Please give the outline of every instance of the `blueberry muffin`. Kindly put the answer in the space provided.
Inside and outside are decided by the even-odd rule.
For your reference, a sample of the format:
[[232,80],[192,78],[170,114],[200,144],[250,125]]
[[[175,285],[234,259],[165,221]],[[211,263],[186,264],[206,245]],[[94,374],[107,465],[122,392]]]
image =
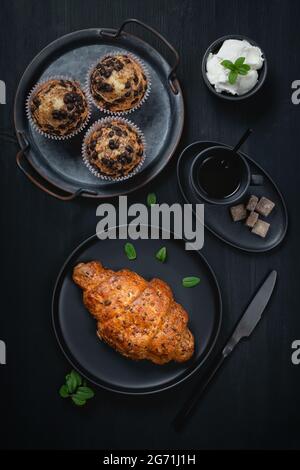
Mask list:
[[119,54],[104,57],[95,67],[92,71],[89,77],[89,90],[96,106],[101,109],[115,113],[119,113],[126,112],[135,108],[143,101],[149,87],[148,80],[141,65],[131,56]]
[[84,93],[77,82],[65,79],[51,79],[39,85],[38,85],[29,98],[28,109],[33,122],[42,133],[50,136],[63,137],[67,137],[72,135],[82,128],[87,121],[89,116],[89,108],[87,100]]
[[140,134],[128,123],[118,119],[112,119],[112,120],[100,122],[89,131],[84,142],[84,152],[87,162],[97,171],[98,175],[114,179],[127,177],[144,161],[144,144]]

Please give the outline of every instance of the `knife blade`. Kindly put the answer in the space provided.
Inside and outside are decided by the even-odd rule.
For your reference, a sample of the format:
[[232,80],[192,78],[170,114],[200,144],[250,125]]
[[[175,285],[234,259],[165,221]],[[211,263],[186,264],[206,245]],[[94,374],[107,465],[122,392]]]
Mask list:
[[203,393],[225,360],[230,354],[241,339],[249,337],[262,317],[262,314],[266,307],[269,301],[275,286],[277,277],[277,273],[274,269],[268,276],[258,290],[236,326],[229,340],[220,352],[215,357],[206,372],[196,386],[188,400],[185,403],[173,421],[174,428],[178,431],[182,429],[186,423],[187,420],[196,406],[200,397]]
[[269,301],[275,286],[277,277],[277,273],[274,269],[268,276],[256,293],[237,325],[232,335],[222,351],[223,355],[227,356],[233,349],[237,345],[240,340],[246,337],[249,337],[259,322],[266,307]]

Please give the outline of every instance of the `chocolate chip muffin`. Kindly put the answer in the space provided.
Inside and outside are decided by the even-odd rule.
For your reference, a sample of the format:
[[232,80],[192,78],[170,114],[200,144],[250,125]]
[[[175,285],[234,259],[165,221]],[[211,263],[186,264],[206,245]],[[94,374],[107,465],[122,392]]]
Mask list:
[[89,105],[84,93],[77,82],[65,79],[50,79],[36,87],[31,94],[28,103],[28,112],[33,122],[42,133],[52,137],[65,138],[73,135],[80,130],[87,121],[89,116]]
[[87,134],[84,140],[83,151],[85,162],[95,175],[108,179],[122,179],[130,176],[144,160],[144,143],[140,132],[130,123],[124,120],[116,119],[103,119],[94,124]]
[[93,100],[96,106],[103,110],[113,113],[118,113],[127,112],[139,106],[144,100],[149,90],[149,86],[148,79],[140,63],[131,56],[123,54],[109,55],[103,58],[94,68],[90,73],[88,86]]

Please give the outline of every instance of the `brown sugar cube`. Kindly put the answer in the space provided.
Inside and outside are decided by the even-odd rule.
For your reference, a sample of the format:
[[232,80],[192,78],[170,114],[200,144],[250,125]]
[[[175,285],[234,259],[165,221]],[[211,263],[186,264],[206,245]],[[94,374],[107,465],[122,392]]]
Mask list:
[[259,199],[257,196],[253,195],[252,194],[247,204],[246,209],[251,212],[255,210]]
[[231,207],[230,210],[232,218],[234,222],[240,221],[246,218],[247,216],[247,212],[245,207],[244,204],[239,204],[239,205]]
[[251,231],[253,233],[263,238],[265,238],[267,234],[270,227],[270,224],[266,222],[259,219],[255,224]]
[[260,214],[266,217],[270,214],[273,209],[275,205],[272,201],[264,197],[262,197],[259,201],[256,207],[256,211]]
[[245,225],[250,228],[253,228],[256,223],[258,220],[259,214],[253,211],[249,214],[249,215],[247,219],[246,220]]

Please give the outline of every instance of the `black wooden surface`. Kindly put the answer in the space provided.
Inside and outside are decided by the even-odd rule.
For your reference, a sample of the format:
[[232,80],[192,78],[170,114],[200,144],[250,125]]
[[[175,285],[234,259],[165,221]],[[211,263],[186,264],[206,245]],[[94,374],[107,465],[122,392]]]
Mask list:
[[[224,303],[224,320],[219,343],[226,338],[256,287],[270,269],[278,269],[278,285],[265,316],[249,341],[242,344],[222,370],[184,433],[178,436],[170,426],[170,421],[192,388],[194,380],[171,392],[147,398],[125,398],[97,390],[97,396],[86,408],[78,409],[60,398],[57,392],[69,367],[57,345],[51,326],[50,304],[53,285],[60,266],[73,248],[95,230],[97,201],[60,202],[42,193],[21,175],[15,164],[16,146],[1,142],[0,174],[1,214],[1,293],[0,339],[6,340],[8,365],[0,367],[0,448],[108,448],[115,449],[138,448],[180,449],[191,448],[299,448],[300,420],[299,400],[300,370],[290,360],[292,340],[300,338],[300,320],[298,304],[299,276],[298,248],[300,233],[298,201],[300,162],[298,150],[300,108],[291,104],[291,82],[299,77],[299,39],[300,5],[298,1],[260,0],[106,0],[2,0],[0,6],[0,78],[7,83],[8,103],[0,106],[1,129],[13,129],[12,107],[15,90],[25,67],[40,49],[59,36],[75,30],[92,27],[117,27],[126,17],[137,17],[161,31],[179,51],[181,58],[179,73],[186,100],[186,125],[180,148],[197,139],[210,139],[234,143],[247,126],[256,129],[244,149],[270,172],[285,196],[291,220],[289,232],[283,245],[271,253],[256,256],[236,251],[207,234],[203,252],[215,270],[221,285]],[[260,43],[269,59],[269,76],[262,92],[245,103],[228,103],[217,99],[208,92],[201,78],[201,58],[207,46],[216,38],[231,33],[245,34]],[[148,190],[156,192],[161,202],[181,201],[175,175],[176,156],[163,174],[146,188],[130,197],[130,201],[144,201]],[[137,33],[151,42],[163,53],[165,49],[154,39],[136,28]]]

